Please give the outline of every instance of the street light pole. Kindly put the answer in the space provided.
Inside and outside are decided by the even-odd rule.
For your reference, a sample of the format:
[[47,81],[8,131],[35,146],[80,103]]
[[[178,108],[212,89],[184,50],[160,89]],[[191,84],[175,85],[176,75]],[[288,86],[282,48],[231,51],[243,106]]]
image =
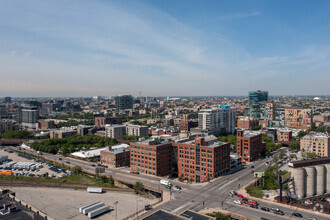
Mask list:
[[117,207],[118,201],[117,201],[115,202],[114,203],[115,207],[116,211],[115,209],[116,213],[114,214],[116,214],[116,218],[115,219],[117,220]]
[[137,218],[138,216],[138,198],[136,201],[136,206]]

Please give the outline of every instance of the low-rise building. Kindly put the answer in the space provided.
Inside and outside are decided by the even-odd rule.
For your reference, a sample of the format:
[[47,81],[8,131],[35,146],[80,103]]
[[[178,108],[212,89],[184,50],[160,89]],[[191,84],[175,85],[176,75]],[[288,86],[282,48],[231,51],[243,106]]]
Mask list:
[[237,127],[241,129],[247,129],[249,130],[253,128],[254,126],[259,125],[259,119],[243,116],[239,116],[241,117],[238,117],[237,123]]
[[242,161],[245,162],[251,162],[263,155],[266,150],[266,143],[262,143],[262,135],[260,134],[255,134],[251,133],[247,134],[244,134],[244,131],[240,130],[238,131],[237,132],[237,146],[236,144],[237,150],[237,155],[242,157]]
[[126,148],[128,147],[115,148],[107,147],[107,149],[100,152],[100,159],[101,165],[106,166],[109,168],[115,168],[119,167],[128,166],[130,165],[130,153],[129,149]]
[[277,129],[277,141],[280,142],[290,142],[292,138],[292,131],[288,130],[279,129],[278,131]]
[[74,135],[77,134],[77,131],[72,129],[59,129],[61,130],[56,130],[50,131],[50,136],[51,140],[53,138],[61,138],[59,139],[69,137]]

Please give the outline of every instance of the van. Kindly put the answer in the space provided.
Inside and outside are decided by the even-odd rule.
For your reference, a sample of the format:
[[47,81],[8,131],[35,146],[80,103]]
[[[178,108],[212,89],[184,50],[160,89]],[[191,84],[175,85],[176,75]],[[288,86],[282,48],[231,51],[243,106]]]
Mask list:
[[172,186],[172,183],[170,181],[164,180],[160,180],[160,184],[163,185],[168,186]]

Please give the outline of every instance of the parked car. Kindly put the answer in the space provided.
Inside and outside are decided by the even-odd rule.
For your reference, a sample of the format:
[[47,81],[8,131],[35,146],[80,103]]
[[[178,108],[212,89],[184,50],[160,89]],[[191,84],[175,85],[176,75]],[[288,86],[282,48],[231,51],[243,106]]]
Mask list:
[[274,211],[274,214],[280,215],[284,215],[283,211],[279,210],[280,211]]
[[308,220],[317,220],[317,218],[313,217],[309,217]]
[[269,208],[265,207],[261,207],[260,209],[264,211],[270,212],[269,211],[271,210]]
[[97,166],[95,164],[91,164],[92,168],[93,167]]
[[62,160],[62,158],[59,158],[59,160]]
[[242,201],[242,203],[248,204],[248,199],[247,198],[243,198]]
[[235,201],[234,199],[234,203],[237,204],[241,205],[242,203],[242,202],[236,199]]
[[251,200],[250,199],[249,204],[254,204],[252,205],[258,206],[258,203],[255,201]]
[[303,217],[301,213],[292,213],[292,217],[293,216],[301,218]]
[[165,185],[165,188],[170,189],[171,189],[171,186],[169,185]]
[[253,169],[255,167],[253,165],[249,168]]
[[250,204],[250,207],[257,209],[258,209],[258,206],[253,204]]
[[173,189],[173,190],[178,191],[180,191],[182,188],[181,187],[176,185]]
[[266,218],[262,217],[259,219],[264,220],[269,220]]
[[237,197],[244,198],[244,196],[240,194],[236,194]]
[[152,206],[150,205],[145,205],[145,210],[147,211],[152,209]]
[[271,210],[274,211],[279,211],[281,210],[277,207],[272,207]]
[[70,161],[66,161],[67,164],[70,164]]

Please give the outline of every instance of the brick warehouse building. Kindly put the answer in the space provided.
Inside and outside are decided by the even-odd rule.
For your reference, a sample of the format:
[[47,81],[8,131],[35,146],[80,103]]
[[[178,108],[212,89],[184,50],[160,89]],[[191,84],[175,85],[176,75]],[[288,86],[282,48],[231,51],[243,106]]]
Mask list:
[[178,150],[178,175],[195,182],[205,182],[212,179],[222,175],[230,170],[230,144],[218,142],[215,136],[211,135],[206,137],[196,138],[194,140],[181,143],[175,143]]
[[130,170],[132,172],[136,172],[154,175],[159,176],[169,175],[172,171],[172,158],[173,148],[171,143],[167,141],[163,141],[160,137],[153,137],[152,139],[136,142],[130,142],[130,159],[131,157]]
[[107,147],[107,149],[100,152],[100,159],[101,165],[106,166],[109,168],[115,168],[125,166],[129,166],[130,164],[130,152],[127,148],[123,147],[119,148],[111,149],[111,147]]
[[238,131],[237,132],[237,155],[242,157],[242,162],[250,162],[261,156],[266,150],[266,143],[262,143],[262,135],[260,134],[248,134],[244,135],[244,131],[240,130]]

